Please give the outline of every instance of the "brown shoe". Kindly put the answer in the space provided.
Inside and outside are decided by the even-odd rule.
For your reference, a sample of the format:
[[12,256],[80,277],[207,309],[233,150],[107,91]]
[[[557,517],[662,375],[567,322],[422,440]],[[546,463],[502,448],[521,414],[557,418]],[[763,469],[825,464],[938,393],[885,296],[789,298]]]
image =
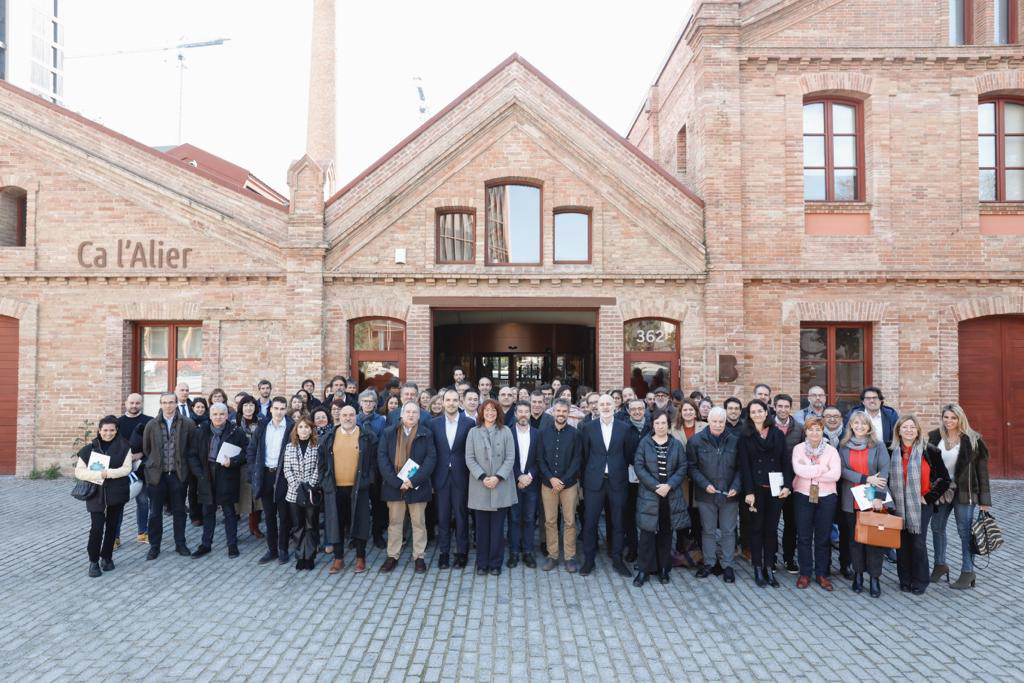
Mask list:
[[415,559],[414,567],[415,565],[415,572],[421,574],[426,572],[427,570],[426,564],[423,558]]
[[830,592],[833,591],[833,585],[829,578],[824,576],[820,576],[815,579],[819,586],[825,590]]
[[801,589],[805,589],[809,586],[810,582],[810,577],[801,575],[798,579],[796,584],[797,588]]
[[389,573],[395,568],[397,564],[397,560],[394,558],[388,557],[385,561],[381,566],[379,570],[380,573]]
[[751,556],[751,550],[748,548],[744,548],[743,553],[742,551],[742,556],[747,562],[751,562],[752,561]]
[[365,572],[366,568],[366,563],[365,558],[356,558],[354,573],[361,573]]
[[258,539],[264,538],[264,534],[259,530],[259,520],[260,516],[259,512],[253,512],[248,515],[248,524],[251,535]]
[[336,574],[341,571],[344,567],[344,559],[334,559],[330,566],[328,573],[331,574]]

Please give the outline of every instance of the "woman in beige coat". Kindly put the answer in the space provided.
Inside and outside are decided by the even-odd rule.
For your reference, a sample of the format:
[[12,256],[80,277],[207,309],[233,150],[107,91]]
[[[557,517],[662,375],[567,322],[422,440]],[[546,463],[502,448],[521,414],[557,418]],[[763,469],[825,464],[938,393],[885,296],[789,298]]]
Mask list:
[[476,574],[481,575],[488,573],[495,576],[500,575],[504,551],[504,523],[508,509],[518,501],[512,475],[515,455],[512,431],[498,418],[503,414],[497,401],[491,399],[484,402],[480,410],[480,424],[469,431],[466,444],[466,464],[469,471],[468,507],[475,512],[477,547]]

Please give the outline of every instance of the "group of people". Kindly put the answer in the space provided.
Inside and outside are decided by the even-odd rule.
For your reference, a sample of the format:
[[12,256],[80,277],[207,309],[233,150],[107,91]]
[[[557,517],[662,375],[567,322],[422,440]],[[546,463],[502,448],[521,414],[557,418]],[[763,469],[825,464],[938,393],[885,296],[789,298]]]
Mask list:
[[[92,518],[88,546],[90,577],[112,570],[124,507],[131,497],[130,478],[143,482],[136,503],[140,541],[149,544],[148,561],[160,557],[165,508],[171,516],[176,553],[198,559],[212,551],[219,507],[229,557],[238,557],[238,518],[248,516],[250,534],[267,541],[259,564],[295,562],[296,570],[311,570],[320,551],[330,554],[329,575],[343,571],[348,548],[354,550],[354,572],[365,572],[367,543],[387,549],[380,573],[395,569],[411,527],[411,556],[416,573],[426,572],[426,546],[436,539],[438,569],[467,567],[473,540],[476,574],[499,575],[504,567],[538,567],[535,539],[544,572],[560,567],[586,577],[596,569],[601,516],[605,519],[606,550],[613,570],[640,587],[653,578],[668,584],[672,568],[693,568],[698,579],[716,575],[733,584],[737,554],[750,561],[757,586],[779,587],[778,567],[797,576],[796,587],[832,590],[833,551],[838,547],[838,570],[855,592],[879,596],[886,549],[857,541],[854,487],[870,484],[871,508],[902,518],[901,544],[895,555],[900,590],[918,595],[932,582],[948,577],[946,525],[952,512],[961,546],[961,572],[952,588],[976,586],[970,531],[975,510],[991,506],[986,446],[958,404],[943,406],[938,427],[928,433],[918,417],[889,408],[877,386],[863,389],[860,404],[843,413],[818,386],[809,388],[806,407],[796,410],[793,397],[758,383],[746,405],[734,396],[717,405],[708,397],[657,387],[640,397],[631,386],[602,393],[553,381],[532,390],[495,384],[485,376],[472,386],[461,368],[454,368],[451,385],[435,392],[408,382],[358,392],[355,381],[335,376],[320,400],[310,379],[290,398],[273,394],[271,382],[260,380],[254,396],[241,391],[230,405],[223,389],[192,398],[187,384],[161,396],[157,417],[144,416],[139,394],[127,396],[124,415],[101,418],[95,439],[78,453],[75,477],[98,484],[99,492],[85,503]],[[186,516],[203,529],[200,545],[192,552],[185,540]],[[105,470],[87,467],[95,451],[110,456]],[[934,563],[929,565],[927,530],[932,530]],[[577,528],[582,533],[582,552],[577,553]]]

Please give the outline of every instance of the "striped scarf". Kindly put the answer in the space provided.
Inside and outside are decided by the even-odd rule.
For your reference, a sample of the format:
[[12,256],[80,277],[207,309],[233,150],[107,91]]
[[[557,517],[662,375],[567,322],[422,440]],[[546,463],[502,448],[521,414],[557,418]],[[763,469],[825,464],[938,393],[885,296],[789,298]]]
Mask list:
[[[917,534],[921,532],[921,459],[923,455],[923,449],[918,441],[914,446],[909,458],[904,462],[901,444],[897,443],[891,451],[892,456],[890,469],[889,486],[897,514],[904,519],[905,528],[910,533]],[[906,468],[906,480],[904,484],[904,468]]]

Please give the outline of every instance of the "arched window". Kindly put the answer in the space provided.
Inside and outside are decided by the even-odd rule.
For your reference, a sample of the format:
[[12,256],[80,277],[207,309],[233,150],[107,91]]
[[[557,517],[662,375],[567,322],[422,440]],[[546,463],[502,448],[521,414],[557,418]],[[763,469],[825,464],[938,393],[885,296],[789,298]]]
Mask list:
[[0,246],[11,246],[22,247],[26,245],[27,206],[27,194],[25,190],[18,187],[9,186],[0,188]]
[[352,365],[352,376],[356,378],[360,390],[369,387],[380,390],[392,379],[402,379],[404,375],[406,340],[405,322],[388,318],[357,319],[350,321],[350,338]]
[[978,112],[979,180],[979,200],[984,201],[1024,202],[1024,99],[994,99],[979,103]]
[[671,389],[678,388],[679,334],[679,322],[654,318],[627,320],[624,324],[624,347],[625,385],[633,388],[639,398],[643,398],[650,392],[661,386]]
[[519,178],[492,180],[486,184],[485,237],[487,265],[542,265],[542,209],[541,186],[537,182]]
[[591,224],[592,210],[588,207],[575,207],[567,206],[554,209],[553,214],[554,253],[553,258],[553,263],[591,263]]
[[470,264],[475,262],[475,209],[468,207],[446,207],[436,209],[436,260],[437,264],[452,263]]
[[864,166],[862,112],[861,102],[831,98],[817,99],[806,99],[803,109],[804,197],[806,201],[864,201]]

